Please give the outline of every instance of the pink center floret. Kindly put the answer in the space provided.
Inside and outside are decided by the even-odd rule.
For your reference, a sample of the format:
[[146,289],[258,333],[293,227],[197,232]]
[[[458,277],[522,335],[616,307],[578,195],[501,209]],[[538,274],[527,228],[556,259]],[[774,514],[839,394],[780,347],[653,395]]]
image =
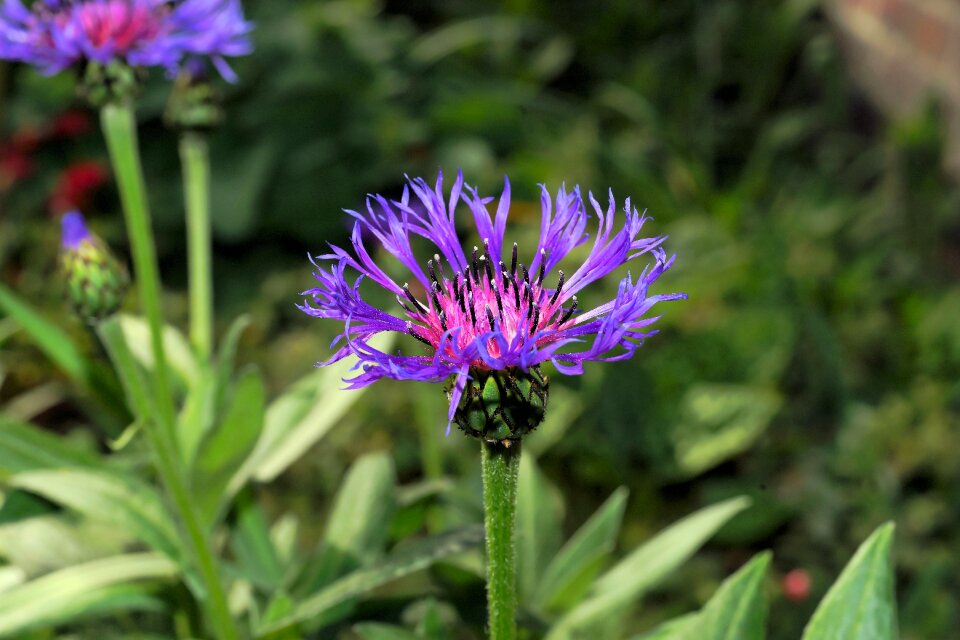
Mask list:
[[[488,252],[478,257],[478,248],[474,247],[471,265],[465,272],[456,271],[448,277],[437,254],[426,264],[433,284],[427,293],[431,303],[429,307],[419,302],[404,284],[405,298],[398,296],[398,300],[412,318],[421,324],[408,323],[408,333],[436,348],[440,345],[442,336],[449,330],[458,329],[457,344],[461,349],[482,336],[495,332],[500,333],[510,345],[534,338],[539,348],[557,339],[555,332],[571,320],[577,303],[574,295],[570,309],[563,310],[561,295],[565,275],[560,271],[556,289],[544,288],[544,270],[542,266],[538,273],[530,274],[524,265],[517,263],[517,247],[515,243],[510,269],[502,262],[493,265]],[[500,345],[493,337],[488,337],[486,345],[488,353],[495,358],[502,356]],[[481,361],[475,366],[484,366]]]
[[77,7],[77,20],[93,45],[99,47],[110,45],[120,53],[128,51],[133,45],[155,37],[159,32],[163,17],[147,5],[123,0],[109,0],[105,2],[86,3]]

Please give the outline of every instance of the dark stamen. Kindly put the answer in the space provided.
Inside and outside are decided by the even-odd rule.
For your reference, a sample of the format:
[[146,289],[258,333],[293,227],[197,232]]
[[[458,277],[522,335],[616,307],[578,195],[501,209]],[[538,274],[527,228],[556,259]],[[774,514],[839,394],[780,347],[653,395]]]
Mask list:
[[572,300],[572,305],[565,313],[558,322],[558,326],[562,325],[568,320],[569,320],[574,313],[577,307],[577,297],[573,295]]
[[516,272],[512,276],[513,289],[514,293],[516,310],[519,310],[521,305],[520,294],[520,288],[518,284],[517,279]]
[[439,284],[439,279],[438,281],[433,259],[427,261],[427,265],[430,278],[434,284]]
[[412,323],[408,321],[406,324],[406,329],[409,334],[410,335],[428,346],[432,346],[430,342],[426,339],[421,336],[414,331]]
[[472,255],[472,272],[474,280],[479,284],[480,280],[478,261],[478,247],[474,245]]
[[485,272],[487,276],[489,282],[493,287],[494,278],[490,260],[489,255],[485,256],[483,261]]
[[524,281],[523,288],[523,294],[522,296],[524,301],[528,302],[528,307],[532,305],[532,297],[529,283]]
[[455,299],[458,303],[461,302],[462,295],[461,294],[461,280],[462,274],[457,270],[454,275],[454,293]]
[[440,292],[440,286],[438,282],[434,281],[432,287],[432,300],[434,304],[435,310],[439,311],[441,308],[438,297],[438,295]]
[[438,315],[439,320],[441,327],[442,331],[447,331],[448,329],[446,321],[446,315],[445,311],[441,311]]
[[522,262],[520,266],[521,271],[523,275],[523,278],[524,282],[528,283],[530,282],[529,273],[526,267]]
[[415,313],[415,311],[406,305],[406,303],[401,299],[399,295],[398,295],[396,296],[395,296],[397,301],[400,305],[407,313],[411,313],[411,314]]
[[539,286],[542,284],[545,273],[547,257],[548,255],[546,249],[541,249],[540,255],[541,259],[540,267],[538,276],[536,284]]
[[469,276],[469,274],[468,273],[464,279],[466,287],[466,290],[472,295],[473,291],[472,284],[472,280]]
[[[488,274],[488,282],[493,283],[492,278],[489,278],[490,271],[489,262],[486,256],[484,255],[479,257],[479,264],[480,266],[478,270],[481,275],[481,279],[484,273]],[[478,280],[478,284],[482,283],[482,279]]]
[[503,320],[503,305],[501,295],[498,287],[493,289],[495,296],[496,302],[497,304],[499,317]]
[[559,279],[557,287],[550,301],[550,304],[553,305],[558,298],[561,292],[565,279],[564,272],[561,270],[559,270]]
[[476,318],[474,304],[474,297],[472,291],[469,294],[468,304],[469,311],[472,323],[475,327],[477,321]]
[[540,317],[540,309],[539,305],[534,307],[535,310],[533,315],[533,319],[532,323],[530,327],[530,331],[531,335],[536,332],[539,323]]
[[532,299],[530,304],[529,304],[527,312],[526,317],[529,321],[533,313],[534,309],[538,309],[537,305],[532,303]]
[[512,251],[511,270],[511,274],[516,274],[518,255],[518,246],[516,242],[513,245]]
[[419,302],[412,294],[409,289],[408,283],[404,283],[403,288],[404,293],[408,300],[413,303],[415,307],[423,313],[427,313],[429,310],[426,306]]
[[489,305],[486,305],[485,307],[486,315],[492,332],[495,330],[495,320],[491,309]]

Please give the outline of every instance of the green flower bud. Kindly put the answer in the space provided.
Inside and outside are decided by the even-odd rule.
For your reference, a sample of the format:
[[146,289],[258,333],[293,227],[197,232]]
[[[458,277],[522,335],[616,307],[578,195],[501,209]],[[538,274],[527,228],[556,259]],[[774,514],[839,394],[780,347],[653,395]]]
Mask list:
[[[518,441],[538,426],[544,420],[549,392],[549,381],[537,365],[524,372],[520,369],[492,370],[473,368],[454,416],[454,423],[468,435],[491,442],[499,442],[506,446]],[[448,389],[448,398],[452,392]]]
[[115,313],[120,307],[129,284],[129,277],[126,269],[115,257],[104,242],[87,229],[83,216],[77,212],[67,212],[62,219],[62,240],[59,260],[61,276],[65,284],[66,297],[81,318],[91,324]]

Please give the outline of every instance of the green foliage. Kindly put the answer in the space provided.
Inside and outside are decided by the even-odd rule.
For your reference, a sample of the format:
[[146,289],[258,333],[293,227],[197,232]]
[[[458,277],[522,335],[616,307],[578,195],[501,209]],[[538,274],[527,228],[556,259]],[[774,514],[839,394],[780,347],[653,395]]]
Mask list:
[[168,581],[176,575],[176,566],[168,560],[155,554],[141,553],[111,557],[59,570],[5,591],[0,599],[0,637],[16,637],[26,630],[41,626],[50,626],[66,620],[124,610],[163,610],[163,602],[155,597],[148,588],[140,585],[143,581]]
[[881,527],[862,544],[845,569],[823,599],[804,631],[803,640],[867,640],[884,640],[898,638],[892,557],[893,523]]

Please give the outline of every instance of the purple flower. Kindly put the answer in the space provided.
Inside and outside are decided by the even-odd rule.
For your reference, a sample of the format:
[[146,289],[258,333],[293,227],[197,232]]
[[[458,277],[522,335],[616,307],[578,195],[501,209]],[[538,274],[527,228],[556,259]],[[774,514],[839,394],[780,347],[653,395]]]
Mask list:
[[[331,346],[341,345],[324,366],[352,354],[358,357],[360,373],[347,381],[350,388],[363,387],[385,377],[438,383],[454,375],[448,418],[452,421],[471,371],[527,370],[549,360],[564,375],[582,374],[584,361],[627,360],[653,331],[647,328],[658,318],[646,316],[656,302],[686,298],[684,294],[648,295],[648,287],[674,262],[659,248],[665,237],[637,238],[646,219],[626,200],[624,224],[615,230],[616,206],[611,192],[606,210],[589,194],[589,202],[596,215],[598,228],[589,252],[581,265],[569,274],[556,268],[572,250],[588,241],[587,225],[590,217],[578,187],[568,193],[562,186],[554,199],[542,186],[540,240],[527,266],[516,243],[505,248],[504,236],[510,205],[510,185],[507,181],[493,217],[487,207],[492,201],[465,185],[459,174],[448,197],[442,190],[442,174],[433,189],[421,178],[410,180],[398,202],[377,195],[368,197],[366,212],[347,211],[355,220],[352,235],[353,252],[332,245],[332,252],[313,259],[318,286],[303,293],[308,298],[300,308],[310,315],[344,321],[345,328]],[[620,282],[616,298],[588,311],[579,310],[577,293],[627,262],[649,252],[655,261],[634,281],[629,274]],[[404,355],[381,352],[369,343],[370,337],[385,330],[410,335],[425,345],[426,354]],[[371,235],[412,274],[412,284],[396,282],[375,262],[364,242]],[[366,277],[396,296],[403,313],[395,315],[370,305],[360,296],[360,282]],[[456,231],[454,210],[462,200],[470,211],[482,245],[465,252]],[[433,257],[424,263],[414,254],[414,235],[432,242]]]
[[37,66],[45,74],[55,74],[77,63],[90,61],[105,64],[120,61],[136,67],[159,66],[174,72],[184,60],[193,56],[208,56],[227,79],[232,81],[235,77],[223,58],[248,54],[253,50],[248,35],[253,26],[244,20],[239,0],[61,0],[37,0],[27,8],[21,0],[4,0],[0,12],[0,58],[18,61]]

